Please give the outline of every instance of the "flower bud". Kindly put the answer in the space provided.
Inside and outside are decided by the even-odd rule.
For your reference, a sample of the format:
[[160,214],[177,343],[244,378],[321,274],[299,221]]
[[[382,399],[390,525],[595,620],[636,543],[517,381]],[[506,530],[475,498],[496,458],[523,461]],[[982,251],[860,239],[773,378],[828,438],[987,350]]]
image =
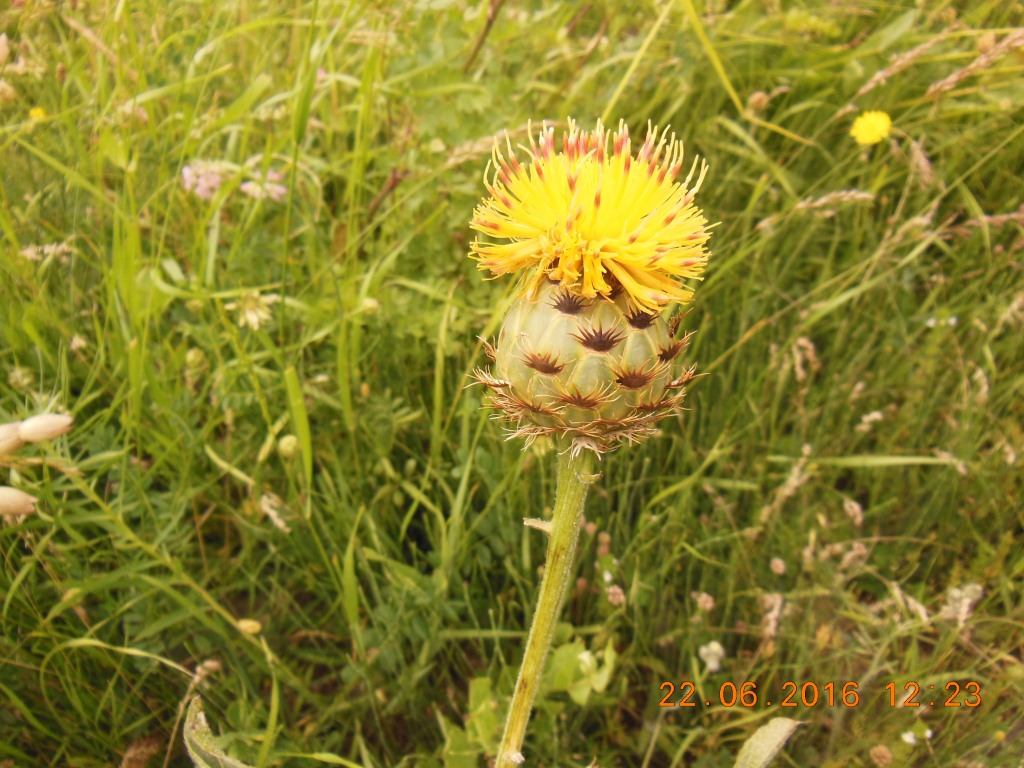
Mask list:
[[298,438],[292,434],[286,434],[279,439],[278,444],[278,451],[282,458],[286,460],[290,460],[296,457],[300,451],[300,446]]
[[71,416],[50,413],[37,415],[25,420],[19,425],[19,436],[22,441],[33,443],[49,440],[64,434],[70,430],[73,420]]
[[36,498],[17,489],[5,486],[0,486],[0,515],[20,517],[30,514],[35,510]]
[[24,442],[19,435],[19,429],[21,422],[0,425],[0,456],[10,455],[24,445]]
[[204,370],[208,365],[207,359],[202,349],[196,347],[192,347],[187,351],[185,359],[185,364],[187,368],[197,371]]
[[236,625],[238,629],[244,633],[251,635],[258,635],[262,630],[262,626],[260,622],[256,620],[247,618],[244,618],[237,620]]

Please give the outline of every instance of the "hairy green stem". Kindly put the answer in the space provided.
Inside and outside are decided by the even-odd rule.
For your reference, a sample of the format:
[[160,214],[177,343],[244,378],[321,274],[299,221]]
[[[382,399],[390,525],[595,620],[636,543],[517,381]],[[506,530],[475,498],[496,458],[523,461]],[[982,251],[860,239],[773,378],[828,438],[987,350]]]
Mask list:
[[495,768],[514,768],[524,762],[521,750],[526,728],[554,631],[568,587],[572,580],[574,559],[587,491],[598,475],[593,474],[594,453],[584,449],[574,457],[565,445],[560,445],[561,452],[558,457],[556,500],[552,519],[544,571],[536,608],[497,759]]

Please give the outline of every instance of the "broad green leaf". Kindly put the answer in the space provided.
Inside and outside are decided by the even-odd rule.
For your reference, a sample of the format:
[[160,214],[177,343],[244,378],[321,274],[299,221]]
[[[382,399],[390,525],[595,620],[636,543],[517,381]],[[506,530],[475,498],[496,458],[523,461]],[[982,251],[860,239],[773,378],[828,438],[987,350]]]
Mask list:
[[190,702],[184,726],[184,740],[186,748],[194,764],[199,768],[250,768],[250,766],[227,755],[223,751],[217,744],[206,720],[201,701],[199,697],[195,695]]
[[587,705],[592,689],[590,680],[585,678],[574,681],[569,687],[568,691],[570,698],[578,705],[582,707]]
[[489,753],[496,753],[502,732],[503,717],[497,706],[490,679],[486,677],[476,677],[470,682],[469,705],[469,715],[466,719],[467,735]]
[[586,649],[582,642],[576,641],[559,646],[552,650],[544,675],[543,687],[548,692],[559,692],[568,691],[580,678],[583,672],[580,668],[579,657]]
[[607,687],[610,681],[615,668],[617,658],[617,654],[614,647],[613,641],[609,639],[604,652],[604,663],[598,671],[593,675],[592,682],[593,690],[598,693],[603,693]]
[[734,768],[766,768],[774,758],[792,734],[801,723],[795,720],[784,718],[776,718],[760,728],[746,741],[737,758]]
[[446,768],[479,768],[480,762],[480,751],[473,743],[465,731],[444,718],[438,717],[445,737],[445,743],[441,755]]

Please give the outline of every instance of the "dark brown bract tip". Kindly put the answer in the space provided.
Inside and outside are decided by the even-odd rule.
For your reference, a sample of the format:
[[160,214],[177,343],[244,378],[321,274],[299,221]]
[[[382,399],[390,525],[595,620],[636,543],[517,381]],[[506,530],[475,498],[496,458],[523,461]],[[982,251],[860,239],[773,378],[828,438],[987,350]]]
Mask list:
[[578,408],[587,409],[594,409],[612,399],[598,391],[594,391],[587,394],[580,393],[578,389],[575,388],[571,391],[564,392],[554,396],[560,402],[566,405]]
[[614,329],[606,330],[600,327],[595,328],[581,329],[580,334],[571,334],[580,344],[589,349],[596,352],[606,352],[612,349],[625,338],[625,334],[620,331]]
[[670,322],[669,327],[669,332],[670,336],[674,337],[678,331],[684,314],[676,314]]
[[523,397],[511,391],[501,395],[498,404],[505,412],[517,419],[528,418],[528,413],[540,416],[557,416],[560,409],[556,407],[548,407],[541,403]]
[[489,359],[493,362],[495,362],[497,358],[497,353],[495,347],[486,339],[482,337],[478,337],[482,343],[485,353]]
[[495,392],[512,387],[511,383],[505,380],[496,377],[488,371],[481,369],[475,369],[472,374],[475,383],[482,384]]
[[[684,349],[688,346],[691,339],[694,335],[696,331],[689,331],[681,338],[671,343],[659,351],[659,359],[664,363],[670,362]],[[674,337],[674,330],[672,334]]]
[[565,289],[556,295],[550,306],[563,314],[572,315],[576,315],[583,311],[586,306],[586,302],[584,298],[578,295],[573,294]]
[[545,375],[556,375],[564,369],[565,363],[559,363],[555,357],[550,353],[527,352],[522,358],[525,365]]
[[698,376],[696,363],[689,368],[682,372],[681,374],[666,385],[666,389],[680,389],[684,387]]
[[678,340],[661,349],[659,352],[659,360],[664,363],[667,363],[673,360],[686,345],[686,339],[682,340]]
[[657,318],[656,314],[648,313],[642,310],[637,310],[634,314],[628,315],[626,319],[632,327],[640,330],[645,329],[651,326]]
[[657,374],[657,369],[652,369],[646,370],[642,368],[625,368],[617,372],[616,381],[625,388],[630,389],[639,389],[647,385],[654,379]]
[[634,412],[639,415],[663,413],[680,407],[685,397],[685,392],[669,396],[664,396],[660,399],[655,401],[639,402],[634,406]]

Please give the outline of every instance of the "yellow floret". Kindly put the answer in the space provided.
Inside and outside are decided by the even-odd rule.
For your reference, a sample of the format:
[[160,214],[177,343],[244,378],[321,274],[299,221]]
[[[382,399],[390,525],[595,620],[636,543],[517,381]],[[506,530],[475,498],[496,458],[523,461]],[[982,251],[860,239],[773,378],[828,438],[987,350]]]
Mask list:
[[532,296],[544,278],[556,280],[566,289],[586,298],[609,297],[619,285],[635,306],[653,312],[670,302],[689,302],[693,290],[681,281],[702,276],[707,260],[708,223],[693,201],[706,173],[706,164],[695,159],[683,181],[676,180],[682,168],[682,143],[650,126],[645,141],[633,156],[628,130],[624,124],[611,136],[598,121],[595,131],[581,131],[571,119],[559,153],[554,150],[554,129],[545,125],[536,140],[530,136],[529,161],[520,164],[507,136],[504,151],[496,142],[486,184],[489,194],[476,209],[470,226],[498,242],[474,241],[471,255],[496,276],[526,270],[526,286]]

